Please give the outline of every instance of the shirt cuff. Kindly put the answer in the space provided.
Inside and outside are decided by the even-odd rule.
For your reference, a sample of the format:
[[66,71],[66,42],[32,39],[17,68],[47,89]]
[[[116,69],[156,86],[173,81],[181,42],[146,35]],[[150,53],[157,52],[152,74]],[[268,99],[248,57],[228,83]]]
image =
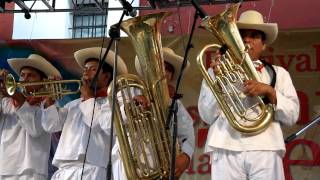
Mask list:
[[181,149],[182,151],[188,155],[191,160],[193,155],[194,149],[191,145],[190,145],[187,143],[183,143]]

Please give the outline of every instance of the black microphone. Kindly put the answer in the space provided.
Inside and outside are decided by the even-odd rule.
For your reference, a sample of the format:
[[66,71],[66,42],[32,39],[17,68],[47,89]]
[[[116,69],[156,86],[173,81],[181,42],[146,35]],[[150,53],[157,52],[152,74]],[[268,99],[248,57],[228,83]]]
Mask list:
[[126,12],[127,17],[129,14],[131,17],[135,17],[137,15],[137,11],[133,8],[129,2],[125,0],[119,0],[119,1],[123,7],[126,11],[127,13]]
[[200,6],[195,0],[191,0],[192,5],[194,6],[198,13],[201,19],[205,19],[203,18],[207,17],[207,14]]

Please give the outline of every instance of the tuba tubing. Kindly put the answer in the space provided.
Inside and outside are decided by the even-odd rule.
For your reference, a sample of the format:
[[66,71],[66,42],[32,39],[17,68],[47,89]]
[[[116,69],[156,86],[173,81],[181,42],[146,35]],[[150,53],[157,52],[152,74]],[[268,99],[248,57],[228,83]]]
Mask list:
[[[165,127],[165,122],[168,112],[170,100],[167,83],[165,78],[164,63],[162,52],[162,48],[160,31],[161,24],[164,18],[172,13],[162,12],[158,13],[135,17],[122,22],[121,29],[128,35],[137,54],[142,71],[142,79],[132,74],[122,75],[117,77],[117,94],[121,94],[121,98],[117,98],[115,118],[115,126],[120,148],[120,154],[123,161],[125,171],[128,179],[167,179],[169,174],[170,162],[170,151],[171,147],[170,136],[170,132]],[[133,103],[131,89],[137,89],[147,98],[151,105],[149,110],[145,110]],[[126,118],[121,116],[120,106],[121,102],[117,99],[122,99]],[[112,86],[109,86],[110,93]]]
[[[239,93],[236,92],[234,84],[237,80],[242,83],[246,80],[254,80],[261,81],[259,76],[247,52],[235,22],[236,16],[240,3],[238,3],[218,15],[211,17],[206,17],[201,23],[201,27],[212,33],[221,44],[226,45],[228,49],[225,55],[226,57],[220,60],[222,66],[221,71],[217,74],[215,79],[212,79],[204,65],[203,54],[209,49],[213,49],[217,50],[221,48],[221,45],[215,44],[206,45],[198,54],[197,61],[198,66],[207,84],[215,97],[230,125],[236,130],[242,133],[249,134],[257,134],[262,132],[268,127],[272,120],[274,112],[272,104],[266,104],[263,102],[261,97],[257,97],[257,105],[260,109],[260,113],[256,117],[252,118],[246,116],[249,109],[245,109],[240,97]],[[242,123],[244,122],[251,122],[249,123]]]

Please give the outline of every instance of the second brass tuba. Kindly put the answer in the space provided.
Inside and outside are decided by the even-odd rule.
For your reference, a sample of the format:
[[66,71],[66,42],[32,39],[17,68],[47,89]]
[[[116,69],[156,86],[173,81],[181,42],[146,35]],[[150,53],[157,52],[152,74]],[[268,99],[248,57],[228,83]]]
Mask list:
[[[138,56],[143,75],[142,79],[132,74],[122,75],[117,77],[117,98],[115,110],[115,124],[116,132],[119,143],[121,156],[128,179],[138,180],[139,179],[166,179],[169,173],[170,157],[170,149],[171,145],[169,139],[169,132],[165,127],[165,122],[168,112],[170,100],[167,83],[165,78],[164,63],[162,52],[162,48],[160,32],[160,27],[163,19],[170,14],[164,12],[136,17],[122,22],[121,29],[127,33]],[[135,91],[147,98],[151,105],[148,111],[134,103],[133,96],[137,94]],[[125,119],[120,110],[120,104],[123,104],[125,116]]]
[[[213,93],[221,109],[224,113],[230,124],[233,128],[243,133],[250,134],[256,134],[261,132],[268,127],[272,119],[274,111],[272,105],[264,103],[261,97],[246,97],[241,91],[241,85],[243,89],[243,82],[250,79],[260,81],[260,78],[246,50],[247,49],[242,40],[235,21],[237,13],[240,3],[238,3],[218,15],[211,17],[207,17],[202,21],[201,26],[210,32],[213,33],[217,40],[227,48],[226,54],[220,58],[220,72],[217,74],[215,79],[211,78],[206,69],[204,63],[203,56],[206,51],[210,49],[214,52],[222,47],[221,45],[213,44],[205,46],[198,55],[197,62],[204,77],[209,87]],[[245,105],[248,100],[255,103],[249,106]],[[257,113],[250,113],[254,111],[259,113],[254,116],[250,116]]]

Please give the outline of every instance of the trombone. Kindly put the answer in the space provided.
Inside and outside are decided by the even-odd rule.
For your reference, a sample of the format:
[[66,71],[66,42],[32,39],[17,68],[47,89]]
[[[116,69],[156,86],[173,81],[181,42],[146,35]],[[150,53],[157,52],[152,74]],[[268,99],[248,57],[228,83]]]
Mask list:
[[[7,94],[11,96],[15,93],[16,89],[19,88],[21,89],[21,93],[26,97],[50,97],[54,99],[61,99],[63,96],[72,94],[76,94],[81,91],[80,90],[81,84],[81,80],[49,80],[45,81],[27,82],[16,82],[12,74],[8,74],[6,78],[4,80],[4,84]],[[26,88],[26,87],[33,86],[38,86],[43,84],[44,88],[42,88],[38,91],[28,92]],[[64,86],[68,84],[74,84],[78,85],[78,86],[77,90],[66,89]]]

